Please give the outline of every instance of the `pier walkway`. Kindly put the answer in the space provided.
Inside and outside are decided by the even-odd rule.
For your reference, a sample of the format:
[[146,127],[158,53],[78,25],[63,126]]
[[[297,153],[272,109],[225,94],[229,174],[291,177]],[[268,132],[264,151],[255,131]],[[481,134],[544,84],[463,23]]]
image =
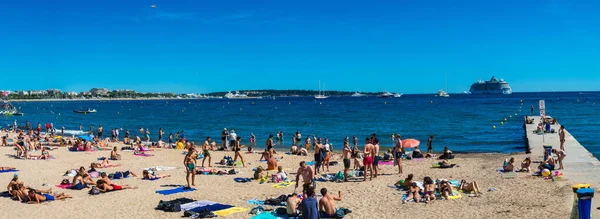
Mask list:
[[[565,126],[565,141],[564,145],[566,156],[563,161],[565,170],[560,170],[563,174],[563,178],[567,179],[570,185],[573,185],[581,183],[587,183],[599,193],[600,187],[600,161],[596,158],[586,149],[568,132]],[[543,145],[550,145],[555,149],[560,149],[560,140],[558,132],[560,127],[560,124],[551,125],[551,128],[555,130],[555,133],[547,133],[543,135],[539,135],[535,132],[537,129],[537,125],[541,120],[541,116],[530,116],[529,119],[533,118],[534,120],[533,124],[526,124],[525,132],[532,160],[536,160],[539,161],[543,159],[544,152]],[[593,214],[595,215],[600,213],[596,208],[600,207],[600,195],[596,195],[593,200]],[[537,164],[532,164],[532,169],[536,168]]]

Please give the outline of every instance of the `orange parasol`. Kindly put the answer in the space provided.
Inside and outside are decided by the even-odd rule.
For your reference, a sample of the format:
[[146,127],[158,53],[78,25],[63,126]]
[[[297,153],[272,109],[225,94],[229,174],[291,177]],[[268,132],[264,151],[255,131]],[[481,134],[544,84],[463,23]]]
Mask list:
[[420,142],[419,140],[413,139],[405,139],[403,140],[402,141],[402,146],[405,148],[413,148],[419,146]]

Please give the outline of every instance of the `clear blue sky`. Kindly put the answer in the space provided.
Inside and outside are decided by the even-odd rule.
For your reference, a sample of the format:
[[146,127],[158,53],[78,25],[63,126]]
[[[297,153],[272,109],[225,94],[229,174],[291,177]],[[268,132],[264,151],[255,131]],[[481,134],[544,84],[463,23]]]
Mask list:
[[327,89],[373,91],[385,90],[404,93],[432,93],[444,86],[447,73],[450,92],[463,92],[477,79],[488,79],[494,75],[511,83],[514,91],[562,90],[600,90],[600,2],[595,0],[573,1],[536,0],[530,1],[450,1],[446,0],[424,1],[394,1],[332,0],[322,1],[174,0],[84,0],[42,1],[20,0],[3,2],[0,12],[0,65],[1,89],[13,90],[58,88],[67,91],[80,91],[95,87],[115,89],[131,88],[142,91],[204,92],[243,89],[317,89],[318,80],[324,81]]

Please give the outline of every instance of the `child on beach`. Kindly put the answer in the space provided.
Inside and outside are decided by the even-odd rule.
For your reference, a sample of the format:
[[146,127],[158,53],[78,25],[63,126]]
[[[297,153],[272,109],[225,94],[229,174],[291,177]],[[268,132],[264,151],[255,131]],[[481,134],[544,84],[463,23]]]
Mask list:
[[287,173],[284,171],[282,166],[278,166],[278,173],[277,171],[278,178],[284,181],[287,181]]

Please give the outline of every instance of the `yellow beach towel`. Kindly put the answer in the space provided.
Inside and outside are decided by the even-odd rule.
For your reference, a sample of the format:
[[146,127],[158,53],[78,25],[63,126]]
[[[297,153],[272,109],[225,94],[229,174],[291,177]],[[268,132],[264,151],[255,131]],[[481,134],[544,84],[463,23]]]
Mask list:
[[247,208],[235,207],[231,207],[233,208],[223,209],[225,210],[214,211],[213,213],[217,215],[222,217],[225,216],[235,213],[243,212],[248,210]]
[[295,185],[295,182],[291,181],[293,182],[284,182],[275,184],[271,187],[276,188],[284,188],[288,187],[292,185]]

